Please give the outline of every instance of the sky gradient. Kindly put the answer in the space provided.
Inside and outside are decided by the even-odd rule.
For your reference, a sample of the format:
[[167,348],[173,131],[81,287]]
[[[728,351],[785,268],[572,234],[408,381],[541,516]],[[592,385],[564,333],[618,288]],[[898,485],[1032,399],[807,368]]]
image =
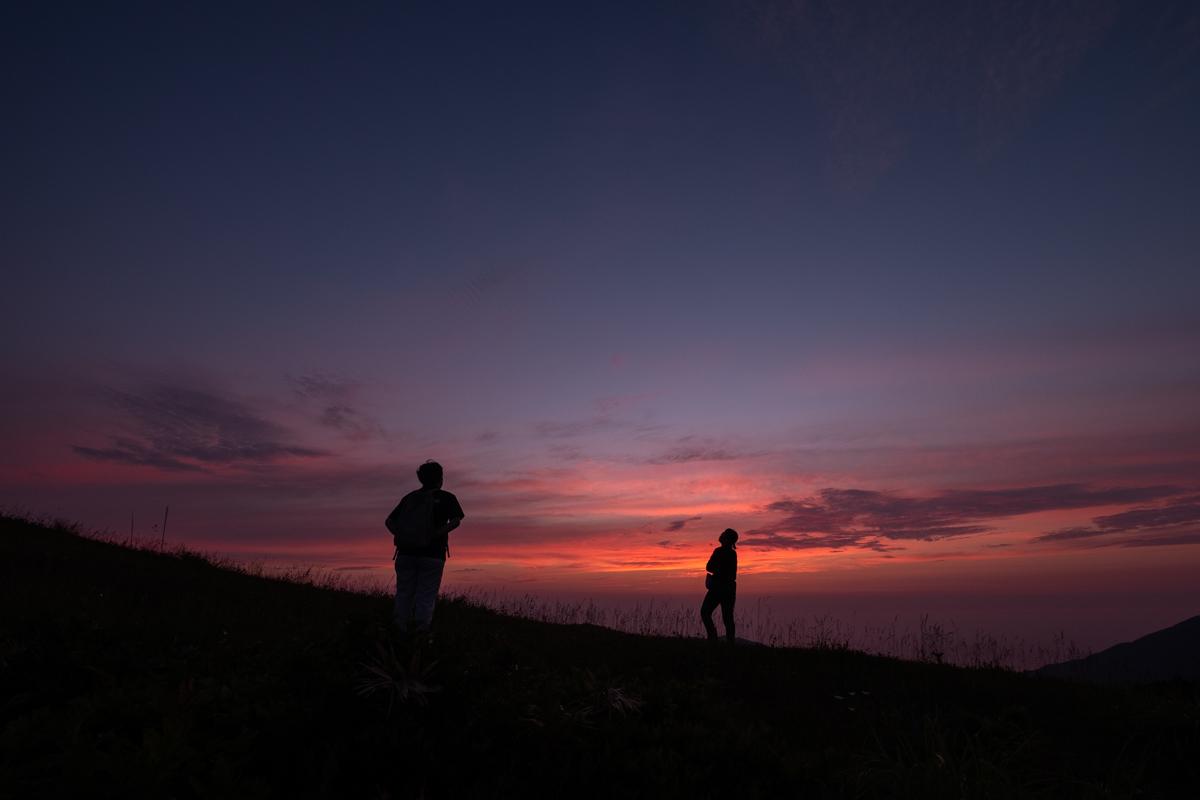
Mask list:
[[148,535],[169,503],[171,541],[244,558],[386,575],[391,548],[381,522],[427,457],[439,460],[468,517],[453,537],[448,583],[565,594],[681,595],[698,592],[704,562],[722,528],[739,529],[743,593],[914,598],[943,610],[993,597],[997,615],[1044,615],[1114,641],[1200,612],[1200,225],[1200,11],[1190,2],[757,2],[741,3],[368,4],[351,10],[304,5],[29,7],[3,11],[4,187],[0,504],[107,529]]

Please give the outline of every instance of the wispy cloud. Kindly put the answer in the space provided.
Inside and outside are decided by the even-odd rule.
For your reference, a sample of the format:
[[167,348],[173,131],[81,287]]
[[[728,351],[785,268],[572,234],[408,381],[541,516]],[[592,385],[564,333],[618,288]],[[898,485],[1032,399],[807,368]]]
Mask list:
[[691,434],[675,437],[663,443],[662,449],[641,461],[651,465],[672,465],[696,462],[710,462],[731,461],[763,455],[761,452],[751,452],[745,449],[744,443],[718,438]]
[[735,38],[751,42],[756,56],[763,54],[802,78],[828,135],[828,169],[834,188],[851,193],[869,190],[922,140],[955,132],[968,147],[987,155],[1018,135],[1040,107],[1050,100],[1114,24],[1117,6],[1116,0],[1070,0],[1054,3],[1025,0],[1003,2],[861,3],[832,0],[757,0],[723,7],[735,10]]
[[112,437],[110,447],[90,447],[79,445],[72,446],[73,451],[86,458],[97,461],[107,461],[140,466],[147,466],[170,471],[203,471],[202,467],[195,463],[170,456],[161,450],[130,438],[118,436]]
[[740,545],[757,549],[780,550],[827,549],[838,550],[850,548],[882,552],[893,548],[880,541],[879,535],[853,532],[813,533],[783,533],[762,529],[748,532],[740,541]]
[[382,434],[383,430],[379,423],[349,405],[336,404],[327,406],[320,413],[318,421],[322,426],[336,430],[353,441],[363,441]]
[[288,377],[295,395],[309,406],[317,405],[316,422],[326,428],[336,431],[352,441],[361,442],[384,434],[383,426],[374,418],[360,410],[353,401],[359,389],[358,384],[345,378],[321,373],[315,373]]
[[587,411],[581,410],[565,419],[540,420],[533,423],[533,432],[539,437],[557,439],[584,437],[595,434],[611,435],[615,432],[644,436],[663,430],[665,426],[654,423],[652,410],[639,407],[656,395],[648,393],[644,394],[612,395],[595,398]]
[[535,424],[534,429],[539,436],[550,438],[569,438],[613,429],[618,427],[618,423],[610,416],[605,413],[591,417],[565,421],[542,421]]
[[766,511],[786,514],[779,522],[748,532],[742,543],[748,546],[769,549],[848,548],[885,549],[884,541],[929,541],[979,534],[994,530],[986,521],[1033,513],[1145,502],[1180,494],[1181,489],[1165,486],[1096,489],[1077,484],[1054,485],[992,490],[952,490],[925,497],[910,497],[882,491],[828,488],[804,500],[781,500],[770,504]]
[[280,424],[267,419],[238,401],[201,390],[169,385],[158,385],[140,392],[107,391],[107,398],[123,417],[119,424],[127,430],[110,436],[109,446],[73,445],[72,449],[80,455],[93,460],[149,466],[167,470],[198,471],[217,466],[264,464],[290,458],[315,458],[327,455],[324,451],[294,443],[292,433]]
[[676,532],[681,530],[691,522],[700,521],[703,517],[699,515],[671,521],[664,529],[665,532]]
[[694,550],[696,546],[691,542],[679,542],[668,539],[664,539],[655,543],[655,546],[666,549],[685,550]]
[[1181,498],[1159,506],[1134,508],[1123,512],[1093,518],[1089,526],[1081,526],[1059,529],[1034,538],[1034,542],[1070,544],[1092,547],[1118,546],[1133,547],[1200,543],[1200,494]]
[[705,461],[730,461],[742,458],[739,454],[720,448],[711,448],[700,445],[690,446],[685,445],[673,448],[648,460],[649,464],[678,464]]
[[313,373],[297,376],[287,376],[296,396],[304,400],[337,401],[344,400],[355,390],[356,384],[348,379],[323,373]]

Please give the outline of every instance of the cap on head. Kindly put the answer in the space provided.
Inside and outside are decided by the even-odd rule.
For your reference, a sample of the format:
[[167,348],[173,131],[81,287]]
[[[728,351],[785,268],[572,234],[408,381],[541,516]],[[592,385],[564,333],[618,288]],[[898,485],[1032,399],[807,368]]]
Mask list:
[[443,480],[443,468],[438,462],[431,460],[426,460],[417,470],[417,476],[423,487],[441,488]]
[[719,542],[724,545],[725,544],[731,545],[737,542],[739,535],[734,529],[728,528],[719,535]]

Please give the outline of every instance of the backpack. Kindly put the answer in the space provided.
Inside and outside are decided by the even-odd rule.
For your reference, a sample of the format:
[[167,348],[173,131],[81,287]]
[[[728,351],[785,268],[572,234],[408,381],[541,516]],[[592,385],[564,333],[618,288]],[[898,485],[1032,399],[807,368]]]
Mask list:
[[429,546],[437,530],[433,518],[436,500],[436,490],[418,490],[403,499],[393,512],[389,515],[385,523],[388,530],[392,533],[395,546],[399,548],[417,548]]

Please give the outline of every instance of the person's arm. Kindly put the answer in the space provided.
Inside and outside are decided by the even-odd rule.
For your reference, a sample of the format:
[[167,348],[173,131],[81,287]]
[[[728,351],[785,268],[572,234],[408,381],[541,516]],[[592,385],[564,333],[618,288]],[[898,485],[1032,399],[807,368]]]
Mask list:
[[461,523],[465,515],[456,497],[452,494],[446,493],[450,504],[447,510],[447,522],[438,530],[437,536],[445,535],[456,529]]
[[400,511],[403,504],[403,498],[386,518],[385,522],[385,526],[389,531],[393,531],[393,522],[395,518]]

